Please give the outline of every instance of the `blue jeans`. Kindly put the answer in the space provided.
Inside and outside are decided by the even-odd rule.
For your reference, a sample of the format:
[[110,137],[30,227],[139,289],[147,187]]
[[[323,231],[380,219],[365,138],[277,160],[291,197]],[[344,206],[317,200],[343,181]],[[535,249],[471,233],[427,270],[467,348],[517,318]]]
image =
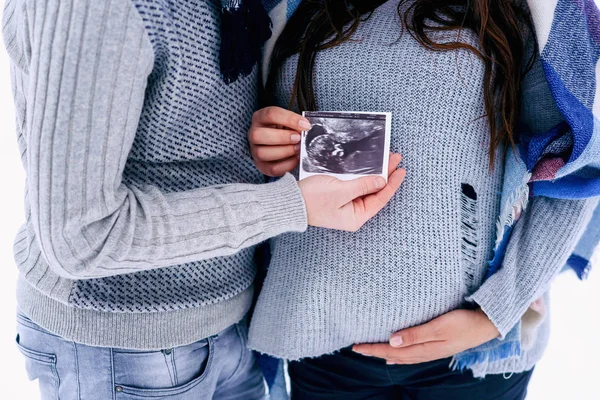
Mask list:
[[66,340],[45,330],[20,313],[17,317],[17,345],[26,359],[26,368],[30,380],[38,379],[42,399],[63,400],[141,400],[145,399],[194,400],[206,399],[225,400],[237,399],[250,400],[262,400],[266,397],[263,377],[252,352],[246,348],[247,324],[243,321],[228,328],[216,335],[189,345],[156,351],[141,351],[111,348],[93,347]]

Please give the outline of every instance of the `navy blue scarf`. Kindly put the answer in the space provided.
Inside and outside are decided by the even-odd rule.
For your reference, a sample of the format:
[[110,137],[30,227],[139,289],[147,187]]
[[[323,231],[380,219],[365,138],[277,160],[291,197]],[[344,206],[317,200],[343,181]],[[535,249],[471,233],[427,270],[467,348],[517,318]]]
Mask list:
[[222,10],[220,60],[220,68],[224,81],[228,84],[234,82],[240,77],[249,75],[260,58],[263,45],[271,36],[271,21],[263,5],[261,0],[221,0]]

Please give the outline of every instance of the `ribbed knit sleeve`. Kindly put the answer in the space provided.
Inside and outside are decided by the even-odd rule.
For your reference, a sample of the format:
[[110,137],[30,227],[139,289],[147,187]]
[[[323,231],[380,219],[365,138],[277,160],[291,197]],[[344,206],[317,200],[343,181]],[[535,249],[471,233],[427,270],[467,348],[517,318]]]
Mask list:
[[493,275],[468,299],[477,303],[496,326],[503,337],[511,330],[523,315],[531,303],[543,295],[549,288],[551,281],[564,265],[587,226],[598,203],[598,198],[583,200],[561,200],[539,197],[532,200],[526,212],[516,224],[506,250],[505,257],[501,269]]
[[22,36],[30,42],[31,53],[26,111],[27,171],[32,224],[43,255],[53,271],[64,277],[76,279],[109,276],[227,255],[286,231],[303,231],[306,227],[305,207],[296,182],[290,175],[275,183],[262,185],[234,184],[166,194],[154,187],[129,187],[122,182],[122,173],[135,136],[143,104],[148,77],[154,66],[154,53],[142,20],[131,2],[122,0],[46,0],[27,3],[26,15],[29,31]]

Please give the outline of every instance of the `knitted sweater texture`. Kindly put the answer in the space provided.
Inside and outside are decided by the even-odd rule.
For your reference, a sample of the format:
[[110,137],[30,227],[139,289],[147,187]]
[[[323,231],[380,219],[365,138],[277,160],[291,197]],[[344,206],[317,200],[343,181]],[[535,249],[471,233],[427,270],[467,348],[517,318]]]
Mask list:
[[[516,227],[501,271],[482,284],[495,238],[503,173],[501,161],[490,172],[488,151],[490,132],[485,115],[483,95],[484,65],[470,51],[431,52],[423,48],[407,32],[402,35],[396,0],[392,0],[378,8],[370,18],[360,24],[353,40],[319,53],[316,59],[314,84],[318,109],[323,110],[372,111],[393,112],[391,150],[404,155],[403,165],[407,171],[406,180],[391,202],[356,234],[310,228],[303,234],[287,233],[273,240],[273,257],[252,321],[249,344],[256,350],[287,359],[319,356],[357,343],[388,342],[391,334],[404,328],[421,324],[474,301],[485,311],[502,335],[507,334],[522,316],[530,303],[546,293],[552,278],[564,264],[590,218],[597,200],[571,201],[536,198]],[[560,116],[551,100],[525,106],[522,111],[535,130],[551,127]],[[547,323],[537,331],[538,346],[519,360],[498,366],[495,373],[531,368],[542,354],[547,336]],[[296,59],[292,57],[281,70],[277,96],[282,105],[288,104],[296,70]],[[528,85],[546,85],[540,63],[526,78]],[[463,30],[461,40],[477,46],[477,37]],[[457,38],[454,32],[447,40]]]
[[255,269],[253,245],[285,231],[302,231],[307,226],[304,205],[295,180],[290,175],[275,183],[261,185],[263,177],[253,166],[245,136],[257,104],[257,72],[226,86],[219,73],[219,1],[101,0],[8,0],[4,12],[3,37],[11,60],[19,145],[27,178],[25,198],[26,221],[16,237],[14,251],[19,272],[18,307],[40,326],[69,339],[92,345],[145,349],[160,349],[189,343],[216,333],[242,318],[250,306]]

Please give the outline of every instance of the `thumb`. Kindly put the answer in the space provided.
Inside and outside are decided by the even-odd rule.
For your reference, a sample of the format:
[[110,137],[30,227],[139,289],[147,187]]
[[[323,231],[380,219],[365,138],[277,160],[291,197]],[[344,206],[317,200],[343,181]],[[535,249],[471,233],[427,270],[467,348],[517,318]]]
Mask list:
[[386,183],[385,179],[379,176],[369,176],[347,181],[340,181],[340,199],[343,203],[342,205],[346,204],[357,198],[361,197],[380,191],[385,187]]

